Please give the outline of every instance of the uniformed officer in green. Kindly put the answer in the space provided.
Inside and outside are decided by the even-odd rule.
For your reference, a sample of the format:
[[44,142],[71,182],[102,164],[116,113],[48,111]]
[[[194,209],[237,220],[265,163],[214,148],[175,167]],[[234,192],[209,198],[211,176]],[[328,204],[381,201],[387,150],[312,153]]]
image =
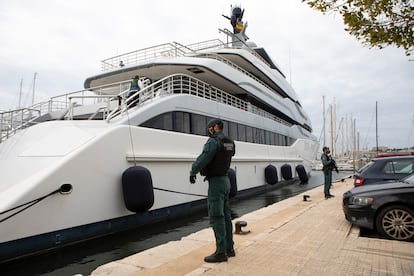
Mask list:
[[216,251],[211,255],[204,258],[204,262],[220,262],[227,261],[228,257],[235,256],[233,237],[233,231],[231,217],[231,213],[229,201],[230,181],[227,173],[229,169],[232,157],[235,153],[235,146],[233,141],[222,133],[223,123],[220,119],[212,119],[207,126],[210,137],[204,146],[203,150],[192,165],[190,173],[190,182],[195,183],[197,173],[199,172],[207,178],[209,183],[208,194],[208,212],[210,224],[214,231],[216,242]]
[[130,87],[129,90],[132,91],[136,91],[140,89],[138,81],[139,81],[139,76],[135,76],[131,81],[130,83]]
[[129,91],[127,96],[128,98],[132,96],[134,97],[132,101],[134,103],[130,106],[135,106],[139,100],[139,92],[143,87],[143,85],[138,75],[131,80],[130,85]]
[[323,147],[323,153],[321,156],[321,160],[323,165],[324,179],[325,177],[324,184],[324,189],[325,199],[326,199],[330,198],[335,196],[331,194],[330,195],[330,190],[332,183],[332,171],[334,167],[333,165],[335,165],[334,161],[330,155],[330,151],[329,147],[324,146],[326,147]]

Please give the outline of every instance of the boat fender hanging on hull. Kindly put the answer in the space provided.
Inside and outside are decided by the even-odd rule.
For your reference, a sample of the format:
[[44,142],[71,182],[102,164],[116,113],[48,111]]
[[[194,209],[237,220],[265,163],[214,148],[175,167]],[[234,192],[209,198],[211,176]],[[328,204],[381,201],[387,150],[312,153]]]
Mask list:
[[122,175],[122,185],[123,195],[125,206],[129,211],[137,213],[144,212],[148,210],[153,206],[154,202],[154,193],[152,179],[151,174],[149,170],[141,166],[134,166],[126,169]]
[[291,166],[288,164],[284,164],[283,166],[282,164],[281,170],[281,174],[284,180],[291,180],[292,178],[292,173]]
[[301,182],[302,183],[307,183],[308,181],[308,176],[305,169],[303,165],[297,165],[296,167],[296,171]]
[[265,168],[265,177],[266,183],[271,184],[269,185],[274,185],[278,183],[278,179],[277,168],[274,166],[270,164]]
[[236,171],[231,168],[229,168],[228,172],[228,176],[230,180],[231,187],[230,190],[229,197],[232,198],[236,196],[238,190],[237,185]]

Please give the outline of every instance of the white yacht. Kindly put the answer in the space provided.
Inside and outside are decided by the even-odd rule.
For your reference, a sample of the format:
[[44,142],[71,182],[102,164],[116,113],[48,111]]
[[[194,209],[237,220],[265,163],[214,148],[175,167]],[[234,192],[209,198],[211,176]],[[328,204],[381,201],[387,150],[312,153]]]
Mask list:
[[[225,42],[216,39],[188,45],[169,43],[131,52],[102,60],[102,72],[85,80],[84,90],[53,97],[48,101],[26,108],[0,113],[0,263],[69,244],[188,213],[205,207],[208,184],[199,176],[195,185],[189,183],[189,173],[192,163],[201,151],[207,139],[206,123],[213,118],[221,118],[224,123],[224,132],[236,142],[236,151],[229,173],[232,185],[232,196],[241,197],[276,187],[282,182],[296,180],[307,181],[318,146],[317,140],[312,134],[311,123],[297,96],[280,69],[263,48],[248,39],[245,33],[247,26],[242,19],[244,10],[233,5],[229,18],[233,30],[220,29],[227,38]],[[136,75],[143,84],[139,90],[130,91],[130,82]]]

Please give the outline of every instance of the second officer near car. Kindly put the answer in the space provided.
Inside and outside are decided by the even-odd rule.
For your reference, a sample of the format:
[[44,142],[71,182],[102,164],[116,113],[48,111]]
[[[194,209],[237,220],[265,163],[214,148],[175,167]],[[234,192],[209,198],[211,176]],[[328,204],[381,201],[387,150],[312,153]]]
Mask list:
[[230,188],[231,184],[227,173],[229,169],[232,157],[235,153],[235,145],[233,141],[222,133],[223,123],[220,119],[212,119],[207,126],[210,137],[204,146],[203,150],[192,165],[190,173],[190,183],[195,183],[196,179],[196,175],[199,171],[201,175],[205,176],[209,183],[208,194],[208,213],[210,224],[213,229],[216,241],[216,251],[212,254],[204,258],[204,262],[220,262],[227,261],[228,257],[235,256],[233,237],[233,232],[229,199]]

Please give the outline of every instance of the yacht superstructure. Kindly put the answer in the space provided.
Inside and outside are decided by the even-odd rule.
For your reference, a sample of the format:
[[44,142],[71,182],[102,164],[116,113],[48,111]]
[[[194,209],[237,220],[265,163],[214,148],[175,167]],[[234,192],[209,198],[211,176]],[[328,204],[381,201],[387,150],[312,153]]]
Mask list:
[[[306,182],[318,146],[316,138],[312,134],[311,124],[293,89],[286,80],[281,70],[263,49],[248,40],[245,34],[246,26],[242,21],[243,13],[240,7],[235,6],[229,19],[234,31],[222,30],[232,41],[226,43],[216,39],[188,45],[168,43],[120,55],[102,61],[102,72],[85,80],[85,90],[54,97],[50,101],[27,108],[0,113],[0,168],[2,179],[0,186],[0,262],[71,243],[115,232],[154,221],[204,208],[207,186],[200,177],[195,185],[190,185],[188,178],[189,169],[207,139],[206,125],[208,120],[219,117],[224,121],[224,132],[236,141],[236,151],[229,174],[234,194],[248,194],[296,177]],[[136,75],[145,86],[131,92],[130,81]],[[131,167],[138,168],[138,173],[127,175]]]

